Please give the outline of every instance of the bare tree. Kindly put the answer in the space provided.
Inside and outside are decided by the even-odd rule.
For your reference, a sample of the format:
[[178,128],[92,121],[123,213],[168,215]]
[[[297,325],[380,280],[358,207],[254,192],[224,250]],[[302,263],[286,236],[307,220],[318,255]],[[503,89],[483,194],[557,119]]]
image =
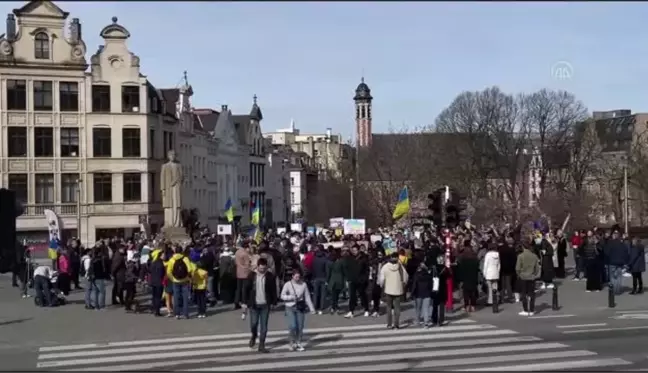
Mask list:
[[435,124],[436,131],[446,133],[462,133],[468,136],[469,159],[457,159],[465,164],[457,168],[464,174],[463,179],[468,181],[469,199],[475,204],[481,199],[489,197],[484,193],[489,190],[502,190],[506,200],[514,206],[519,206],[523,189],[521,184],[526,155],[524,148],[528,139],[529,130],[522,118],[520,99],[504,93],[497,86],[478,92],[463,92],[437,117]]
[[[545,190],[549,172],[556,168],[563,168],[567,164],[560,164],[566,159],[572,146],[574,130],[577,124],[587,120],[587,108],[570,93],[563,91],[554,91],[543,89],[537,92],[520,96],[519,100],[521,108],[522,120],[528,128],[531,135],[530,144],[534,151],[538,152],[544,164],[539,168],[540,178],[540,189]],[[551,164],[557,162],[558,164]]]

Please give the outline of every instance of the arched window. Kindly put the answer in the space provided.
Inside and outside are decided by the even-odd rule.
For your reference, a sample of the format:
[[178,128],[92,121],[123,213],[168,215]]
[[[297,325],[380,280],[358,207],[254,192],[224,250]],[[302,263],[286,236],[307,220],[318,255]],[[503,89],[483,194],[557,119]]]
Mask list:
[[49,38],[47,34],[43,32],[39,32],[35,37],[35,59],[50,59],[50,49]]

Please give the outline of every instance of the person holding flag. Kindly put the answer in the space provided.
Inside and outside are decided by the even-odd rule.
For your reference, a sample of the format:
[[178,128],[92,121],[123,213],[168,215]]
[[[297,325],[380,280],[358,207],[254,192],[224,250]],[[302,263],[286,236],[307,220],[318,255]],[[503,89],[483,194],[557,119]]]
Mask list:
[[226,202],[225,209],[225,218],[226,216],[228,222],[231,223],[234,221],[234,210],[231,198],[228,198]]
[[406,185],[400,192],[398,196],[398,200],[393,213],[393,220],[397,220],[409,213],[410,209],[410,205],[408,189]]

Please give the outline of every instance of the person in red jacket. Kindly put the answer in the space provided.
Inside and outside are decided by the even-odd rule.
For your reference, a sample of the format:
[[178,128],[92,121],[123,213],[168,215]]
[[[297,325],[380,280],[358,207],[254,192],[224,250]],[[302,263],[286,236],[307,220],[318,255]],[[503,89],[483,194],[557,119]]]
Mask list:
[[574,254],[575,264],[574,280],[577,281],[581,279],[585,272],[585,258],[581,254],[581,248],[584,242],[583,238],[584,232],[574,231],[571,241],[572,249]]

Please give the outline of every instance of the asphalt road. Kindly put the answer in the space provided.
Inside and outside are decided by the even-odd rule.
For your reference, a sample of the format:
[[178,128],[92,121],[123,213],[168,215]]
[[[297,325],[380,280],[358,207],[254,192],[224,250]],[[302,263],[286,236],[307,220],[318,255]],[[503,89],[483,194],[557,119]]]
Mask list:
[[[623,295],[617,299],[618,307],[608,310],[606,293],[584,293],[582,282],[565,281],[559,291],[562,307],[558,312],[550,309],[550,293],[539,292],[537,316],[519,317],[520,304],[504,304],[497,315],[488,308],[468,316],[460,312],[456,313],[447,327],[425,330],[412,326],[399,331],[389,331],[384,328],[384,319],[357,317],[351,320],[331,315],[307,316],[307,352],[288,353],[283,311],[273,312],[270,322],[272,353],[261,356],[247,348],[247,323],[231,306],[212,309],[208,318],[182,321],[154,318],[146,314],[127,314],[121,310],[87,311],[83,309],[81,292],[70,295],[71,304],[59,308],[43,309],[34,307],[32,299],[20,299],[6,276],[0,276],[0,354],[4,369],[91,370],[211,369],[244,370],[459,370],[489,368],[493,370],[543,370],[582,369],[587,370],[648,369],[646,345],[648,326],[648,308],[644,296]],[[414,311],[407,304],[402,320],[411,321]]]

